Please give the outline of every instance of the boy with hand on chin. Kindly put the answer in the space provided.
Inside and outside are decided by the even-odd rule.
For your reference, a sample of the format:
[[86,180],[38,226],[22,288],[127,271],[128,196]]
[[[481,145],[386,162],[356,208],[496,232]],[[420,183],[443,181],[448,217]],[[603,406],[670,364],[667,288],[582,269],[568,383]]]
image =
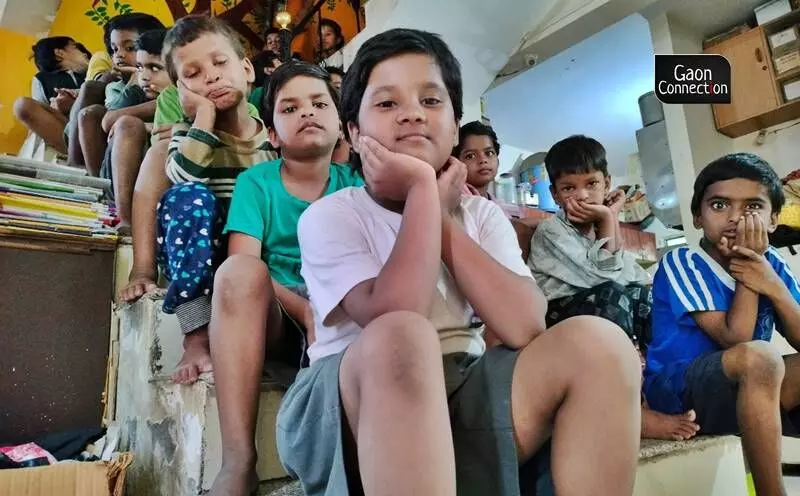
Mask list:
[[[579,318],[544,333],[544,300],[522,259],[513,229],[498,206],[481,197],[461,195],[467,174],[464,165],[450,156],[463,112],[460,67],[445,43],[436,35],[411,29],[391,29],[364,42],[344,79],[342,91],[342,119],[365,176],[366,188],[346,188],[314,202],[301,217],[298,230],[304,276],[314,314],[316,340],[308,350],[311,366],[302,369],[283,399],[278,415],[277,446],[283,464],[310,496],[359,494],[520,495],[520,474],[546,441],[555,425],[553,471],[557,494],[623,495],[632,493],[638,446],[638,395],[640,371],[632,346],[615,325],[592,317]],[[504,345],[486,350],[480,326],[472,324],[476,312]]]
[[777,217],[785,201],[780,179],[766,162],[752,154],[738,153],[718,158],[701,171],[695,182],[691,206],[695,228],[702,229],[703,235],[698,248],[681,247],[664,255],[653,282],[653,339],[649,350],[645,372],[644,391],[651,407],[670,414],[690,408],[696,411],[701,433],[712,435],[741,433],[744,452],[752,471],[756,492],[760,495],[786,495],[781,470],[781,433],[796,436],[800,399],[800,357],[797,353],[781,357],[776,347],[769,343],[774,327],[783,334],[791,346],[800,350],[800,291],[797,280],[782,258],[768,243],[768,233],[775,229]]
[[[249,83],[254,80],[254,72],[235,31],[223,21],[208,16],[188,16],[181,19],[168,31],[164,43],[165,64],[172,80],[177,82],[185,114],[195,117],[192,124],[178,124],[173,127],[165,173],[174,185],[164,194],[157,208],[157,258],[159,267],[169,281],[163,307],[165,313],[175,313],[184,334],[184,354],[171,378],[178,383],[192,383],[200,373],[211,370],[209,350],[208,325],[211,317],[211,293],[215,271],[226,255],[226,244],[222,233],[236,177],[245,169],[275,157],[264,124],[257,118],[249,115],[246,98]],[[146,285],[138,279],[131,284]]]

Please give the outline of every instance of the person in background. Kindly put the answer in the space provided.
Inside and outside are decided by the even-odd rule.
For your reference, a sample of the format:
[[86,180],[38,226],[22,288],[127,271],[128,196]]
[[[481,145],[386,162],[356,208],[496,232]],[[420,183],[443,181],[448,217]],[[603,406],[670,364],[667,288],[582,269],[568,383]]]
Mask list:
[[800,350],[800,290],[797,279],[786,262],[770,244],[768,234],[775,230],[778,216],[785,201],[781,180],[767,162],[752,153],[736,153],[718,158],[703,169],[695,180],[691,206],[694,228],[703,230],[699,246],[676,248],[662,257],[653,285],[653,337],[644,374],[644,389],[650,407],[669,414],[691,409],[696,411],[701,433],[709,435],[741,434],[745,458],[752,473],[757,495],[786,495],[781,462],[782,435],[798,436],[800,400],[800,353],[782,355],[779,348],[770,343],[775,329],[782,334],[794,350]]
[[39,72],[33,77],[30,97],[19,97],[14,104],[14,116],[31,131],[42,138],[47,144],[61,153],[68,153],[63,131],[66,125],[70,111],[76,100],[78,90],[84,81],[90,55],[89,51],[70,37],[61,36],[41,39],[32,48],[34,62]]
[[341,91],[341,86],[345,75],[345,71],[341,67],[335,66],[330,66],[325,68],[330,75],[334,87],[337,91]]
[[[333,153],[332,162],[342,164],[349,163],[350,159],[351,147],[348,141],[345,139],[343,131],[342,131]],[[324,67],[330,76],[333,87],[339,92],[341,91],[341,86],[345,73],[341,67]]]
[[275,27],[270,27],[266,33],[264,50],[270,52],[274,53],[280,56],[282,47],[281,43],[280,34],[280,30]]
[[459,131],[458,143],[454,148],[452,154],[466,165],[468,173],[466,182],[471,192],[487,199],[493,200],[488,190],[498,171],[500,145],[496,134],[492,127],[477,121],[473,121],[462,126]]
[[[316,59],[317,63],[323,63],[330,57],[341,49],[345,45],[345,41],[341,27],[335,20],[323,18],[320,22],[319,26],[320,32],[320,48],[317,52]],[[334,65],[341,66],[341,62]]]
[[[266,105],[262,105],[271,74],[282,65],[279,56],[273,52],[264,51],[252,60],[256,76],[253,88],[248,98],[248,102],[257,107],[262,111],[266,108]],[[263,114],[261,120],[265,120]]]
[[119,97],[109,105],[102,122],[103,129],[109,136],[108,144],[99,175],[112,181],[112,187],[108,195],[116,204],[120,221],[117,228],[121,235],[130,235],[131,207],[133,190],[143,157],[149,146],[149,138],[156,107],[156,97],[171,84],[161,56],[163,42],[166,29],[144,31],[136,40],[136,60],[138,85],[128,85]]

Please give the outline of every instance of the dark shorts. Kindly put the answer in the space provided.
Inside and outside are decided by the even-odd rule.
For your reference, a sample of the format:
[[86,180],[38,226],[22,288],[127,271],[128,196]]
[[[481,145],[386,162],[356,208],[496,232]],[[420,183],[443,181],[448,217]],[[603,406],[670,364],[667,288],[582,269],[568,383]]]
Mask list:
[[[460,496],[553,495],[549,475],[549,447],[545,447],[531,460],[520,467],[517,459],[510,405],[512,375],[518,352],[496,346],[480,357],[458,354],[443,356],[443,363],[455,452],[457,491]],[[295,382],[283,398],[278,414],[276,438],[279,456],[288,473],[300,481],[307,496],[347,496],[350,492],[345,467],[343,415],[339,392],[339,368],[344,352],[320,359],[299,373]]]
[[[701,434],[714,435],[721,435],[740,434],[737,416],[738,383],[727,377],[724,371],[722,359],[724,351],[719,351],[704,355],[691,362],[686,371],[684,377],[685,388],[683,395],[683,403],[686,410],[694,409]],[[800,420],[800,409],[796,409],[791,412],[781,412],[782,418],[782,429],[785,436],[798,437],[797,420]]]
[[[284,388],[288,389],[294,381],[300,369],[308,366],[308,357],[306,353],[308,347],[307,338],[307,332],[303,325],[295,320],[278,301],[278,307],[281,313],[281,320],[283,328],[280,340],[270,341],[268,338],[263,374],[264,378],[277,383]],[[299,288],[291,287],[291,291],[303,297],[308,298],[306,287]]]

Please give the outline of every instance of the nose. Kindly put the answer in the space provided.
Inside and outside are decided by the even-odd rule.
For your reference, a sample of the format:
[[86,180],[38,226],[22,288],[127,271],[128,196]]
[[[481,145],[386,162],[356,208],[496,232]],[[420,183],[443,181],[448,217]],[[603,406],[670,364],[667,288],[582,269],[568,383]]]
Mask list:
[[208,70],[206,73],[206,82],[207,84],[211,84],[217,82],[221,77],[220,71],[215,68],[214,69]]
[[488,156],[484,153],[480,153],[479,158],[479,162],[481,165],[485,165],[488,164],[489,160]]
[[580,200],[587,200],[588,198],[588,194],[587,190],[583,189],[578,189],[573,196],[577,199]]
[[426,115],[421,105],[417,102],[413,102],[402,106],[398,115],[398,121],[401,123],[422,122],[426,122]]

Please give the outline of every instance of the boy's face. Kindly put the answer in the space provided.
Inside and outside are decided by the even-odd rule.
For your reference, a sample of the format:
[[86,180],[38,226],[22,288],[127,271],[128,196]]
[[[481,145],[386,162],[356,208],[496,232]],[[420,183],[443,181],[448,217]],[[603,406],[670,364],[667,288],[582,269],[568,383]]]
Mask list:
[[279,54],[280,50],[280,37],[278,33],[271,33],[267,35],[266,42],[266,50],[271,51],[274,53]]
[[736,178],[713,183],[707,187],[700,205],[700,215],[694,217],[694,227],[703,230],[705,238],[715,246],[723,237],[727,238],[731,247],[736,238],[736,229],[740,218],[749,212],[761,217],[769,232],[773,232],[777,224],[777,215],[772,210],[770,198],[766,188],[759,182],[742,178]]
[[475,187],[480,188],[490,183],[496,176],[499,164],[498,157],[491,138],[484,135],[468,135],[462,144],[458,159],[466,165],[468,170],[467,183]]
[[342,77],[339,73],[335,73],[330,75],[332,84],[338,91],[341,91],[342,81]]
[[389,150],[413,156],[430,164],[437,172],[445,165],[456,142],[459,123],[455,120],[453,107],[438,66],[430,56],[422,54],[404,54],[386,60],[375,66],[371,73],[359,108],[358,123],[351,122],[347,123],[354,149],[358,152],[360,135],[372,137]]
[[186,45],[174,48],[172,52],[172,60],[179,80],[189,90],[213,102],[218,112],[236,107],[245,97],[248,92],[249,84],[254,82],[254,70],[248,58],[240,59],[229,40],[225,36],[215,33],[206,33]]
[[114,68],[122,72],[130,73],[134,71],[136,67],[136,56],[135,41],[139,33],[137,31],[119,30],[113,30],[110,35],[110,42],[112,50],[112,59]]
[[148,99],[154,99],[166,88],[170,85],[170,80],[160,55],[154,55],[139,49],[136,53],[136,59],[139,78],[139,84],[144,91]]
[[317,157],[322,153],[331,153],[340,135],[340,125],[339,116],[326,84],[321,79],[305,76],[297,76],[287,82],[276,94],[273,118],[273,126],[269,130],[270,140],[274,146],[281,149],[285,155],[290,155],[296,158]]
[[338,41],[339,41],[333,28],[326,25],[321,28],[321,36],[322,46],[324,50],[329,50],[335,47]]
[[82,51],[78,47],[74,41],[70,41],[63,49],[56,49],[54,52],[63,70],[69,70],[78,71],[85,70],[88,65],[89,57]]
[[602,205],[609,191],[610,185],[610,177],[604,175],[602,171],[594,171],[592,172],[563,174],[555,180],[551,186],[551,192],[556,202],[562,209],[565,208],[566,201],[571,198],[591,204]]

